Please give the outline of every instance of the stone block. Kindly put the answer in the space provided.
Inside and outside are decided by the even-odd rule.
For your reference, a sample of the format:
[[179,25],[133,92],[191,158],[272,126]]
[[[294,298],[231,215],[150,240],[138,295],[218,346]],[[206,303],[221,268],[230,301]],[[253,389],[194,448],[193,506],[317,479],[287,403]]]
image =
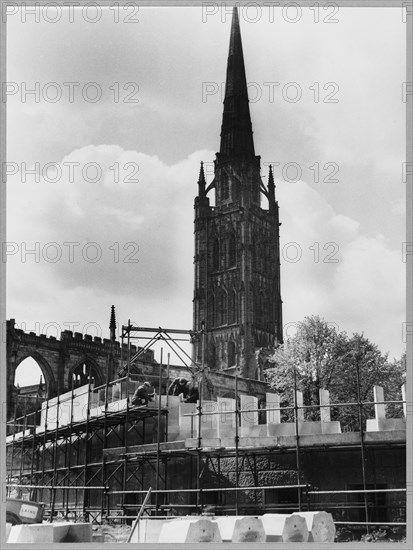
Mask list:
[[121,399],[121,384],[122,383],[118,382],[112,385],[112,401],[116,401],[120,399]]
[[[181,402],[179,396],[168,396],[168,440],[171,441],[177,440],[179,437],[179,407]],[[161,399],[161,405],[162,403],[162,397]]]
[[220,533],[219,528],[216,522],[206,519],[202,519],[190,523],[185,540],[185,543],[221,543],[222,541]]
[[241,426],[240,431],[241,437],[249,438],[253,437],[254,438],[266,437],[267,435],[267,425],[263,424],[261,425],[255,425],[249,426],[247,425]]
[[330,409],[330,396],[329,391],[324,389],[320,389],[319,391],[320,407],[320,412],[321,422],[330,422],[331,420]]
[[297,391],[296,394],[297,403],[296,403],[298,408],[297,411],[297,420],[300,421],[304,421],[304,409],[302,408],[303,404],[303,395],[301,391]]
[[263,524],[262,520],[259,518],[251,516],[236,520],[232,537],[232,543],[240,543],[257,542],[259,543],[266,542],[266,535]]
[[295,436],[295,423],[289,423],[271,424],[267,423],[267,436],[270,437],[291,436]]
[[[274,407],[274,409],[280,408],[280,398],[278,394],[272,393],[266,393],[266,408]],[[274,410],[266,412],[267,424],[281,424],[281,410]]]
[[218,437],[218,405],[217,401],[204,400],[202,403],[202,413],[203,413],[201,421],[201,435],[203,434],[205,429],[210,430],[216,430],[216,437]]
[[[299,421],[297,427],[299,436],[305,436],[327,434],[334,434],[341,433],[341,427],[339,422]],[[290,423],[272,424],[267,424],[267,435],[273,437],[292,436],[296,436],[296,427],[295,422],[288,422]]]
[[284,526],[282,533],[282,542],[307,542],[309,538],[309,531],[307,525],[306,519],[298,514],[292,514],[291,516],[287,517],[285,521]]
[[378,418],[380,419],[374,418],[376,419],[367,419],[366,426],[366,432],[389,431],[399,431],[406,430],[406,423],[404,419]]
[[13,526],[8,539],[8,543],[38,543],[42,544],[46,543],[69,542],[92,542],[92,524],[88,523],[72,523],[66,522],[64,523],[57,523],[22,525]]
[[339,421],[332,421],[328,422],[322,422],[321,425],[322,433],[325,434],[341,434],[341,425]]
[[384,391],[382,387],[380,386],[375,385],[373,388],[375,414],[375,419],[385,419],[386,415],[385,404],[383,403],[384,399]]
[[218,409],[218,423],[219,427],[224,426],[229,426],[235,428],[236,422],[235,413],[234,415],[235,407],[235,399],[229,398],[217,397]]
[[313,512],[299,512],[299,515],[305,518],[309,532],[309,542],[322,542],[320,543],[334,542],[335,534],[336,531],[332,515],[329,513],[322,511],[319,512],[315,511]]
[[249,427],[258,425],[258,398],[252,395],[242,394],[240,395],[241,409],[241,426]]
[[197,424],[198,420],[197,416],[185,416],[188,414],[192,414],[196,413],[196,403],[179,403],[179,438],[184,439],[193,437],[195,433],[195,425]]
[[87,542],[92,542],[92,523],[66,523],[62,524],[56,523],[55,526],[58,527],[61,525],[69,525],[68,533],[57,542],[70,542],[74,543]]
[[149,518],[144,517],[140,519],[139,525],[135,529],[129,542],[132,543],[158,543],[161,531],[164,524],[172,520],[159,519],[155,518],[157,517]]
[[184,543],[217,542],[221,542],[221,537],[219,533],[218,523],[203,519],[200,520],[195,517],[192,519],[176,519],[165,522],[160,531],[158,542],[170,544],[179,543]]

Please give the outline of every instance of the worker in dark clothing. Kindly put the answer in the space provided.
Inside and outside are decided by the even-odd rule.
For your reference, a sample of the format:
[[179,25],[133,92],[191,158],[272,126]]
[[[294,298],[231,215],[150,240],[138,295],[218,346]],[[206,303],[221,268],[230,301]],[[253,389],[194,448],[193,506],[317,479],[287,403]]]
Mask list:
[[182,377],[180,378],[176,378],[172,383],[169,388],[168,393],[168,395],[178,396],[182,394],[184,398],[188,397],[189,391],[189,385],[188,380]]
[[154,397],[154,391],[150,393],[151,388],[151,384],[147,381],[136,389],[132,398],[132,405],[147,405],[149,401],[152,401]]
[[189,385],[189,390],[188,395],[185,399],[184,397],[184,402],[189,403],[196,403],[199,399],[199,393],[198,389],[193,382]]

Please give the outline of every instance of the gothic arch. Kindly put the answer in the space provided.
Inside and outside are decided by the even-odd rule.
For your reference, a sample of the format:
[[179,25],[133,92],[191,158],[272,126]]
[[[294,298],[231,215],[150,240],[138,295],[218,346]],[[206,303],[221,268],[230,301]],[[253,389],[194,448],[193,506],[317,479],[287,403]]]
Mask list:
[[68,373],[68,380],[67,387],[71,388],[76,376],[77,380],[77,385],[83,385],[87,384],[88,374],[82,367],[84,364],[90,367],[91,376],[94,381],[95,387],[105,384],[105,378],[101,369],[101,368],[95,360],[88,356],[84,356],[73,365],[70,369]]
[[218,295],[218,325],[224,325],[228,323],[228,296],[226,290],[222,287]]
[[229,341],[227,345],[227,366],[230,367],[236,365],[236,348],[235,343],[233,340],[229,340]]
[[19,355],[14,365],[12,373],[12,381],[14,382],[16,371],[18,367],[25,359],[30,358],[34,359],[37,363],[42,372],[44,380],[46,387],[46,396],[50,398],[54,396],[56,385],[56,381],[54,376],[53,371],[48,362],[39,352],[34,351],[32,352],[26,352]]

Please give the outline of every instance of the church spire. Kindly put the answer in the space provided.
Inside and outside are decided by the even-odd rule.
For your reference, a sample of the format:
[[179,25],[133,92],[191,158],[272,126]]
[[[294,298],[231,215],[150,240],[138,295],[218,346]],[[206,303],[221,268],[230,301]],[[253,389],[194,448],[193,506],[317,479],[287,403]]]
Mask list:
[[110,339],[111,341],[115,341],[116,339],[116,324],[115,307],[113,304],[111,307],[110,326],[109,324],[110,334]]
[[248,94],[238,13],[237,7],[234,5],[233,12],[227,68],[226,83],[223,117],[221,131],[221,138],[220,153],[227,156],[236,157],[255,156],[254,150],[252,126],[249,109]]
[[203,161],[201,161],[200,171],[198,181],[198,188],[199,190],[198,195],[201,197],[205,196],[206,183],[204,169],[203,165],[204,165]]
[[275,186],[272,168],[272,165],[269,166],[268,187],[268,193],[269,209],[270,213],[274,212],[274,209],[276,205],[275,194]]

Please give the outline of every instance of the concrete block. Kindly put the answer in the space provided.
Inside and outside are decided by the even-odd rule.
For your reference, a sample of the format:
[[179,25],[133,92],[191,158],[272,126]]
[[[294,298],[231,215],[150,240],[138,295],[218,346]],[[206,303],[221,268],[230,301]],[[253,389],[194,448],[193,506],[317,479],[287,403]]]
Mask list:
[[295,423],[281,423],[279,424],[267,424],[267,436],[270,437],[291,436],[295,436]]
[[332,421],[328,422],[321,422],[322,435],[323,434],[340,434],[341,432],[341,425],[339,421]]
[[301,515],[293,514],[285,519],[284,527],[282,533],[282,542],[307,542],[309,538],[309,532],[305,518],[300,516]]
[[383,418],[379,419],[367,419],[366,428],[366,432],[389,431],[401,431],[406,430],[406,423],[404,419],[398,419]]
[[304,409],[300,407],[304,406],[303,405],[303,395],[301,391],[298,391],[296,392],[297,396],[297,408],[298,406],[297,414],[297,418],[299,422],[301,420],[304,421]]
[[179,403],[179,439],[184,439],[189,438],[194,436],[195,430],[195,425],[197,424],[198,420],[197,416],[184,416],[187,414],[192,414],[196,413],[196,403]]
[[384,392],[382,387],[380,386],[376,386],[376,384],[373,388],[375,414],[375,418],[378,419],[385,419],[386,417],[385,404],[383,403],[378,403],[384,401]]
[[[299,436],[306,436],[326,434],[337,434],[341,433],[341,426],[339,422],[299,421],[297,427]],[[267,424],[267,434],[269,437],[296,436],[296,429],[295,422],[289,422],[291,423],[271,424]]]
[[235,436],[235,432],[236,420],[234,412],[235,410],[235,399],[229,398],[225,398],[217,397],[218,409],[217,421],[218,427],[218,438],[221,438]]
[[334,542],[336,529],[334,523],[333,518],[331,514],[323,511],[318,512],[314,511],[315,512],[299,512],[299,515],[305,518],[309,532],[309,542],[322,542],[320,543]]
[[221,543],[222,541],[219,529],[217,523],[213,521],[206,519],[202,519],[190,523],[186,538],[184,543]]
[[88,523],[76,523],[64,522],[62,523],[32,524],[17,525],[12,527],[8,540],[9,543],[40,543],[73,542],[92,542],[92,524]]
[[266,542],[266,535],[263,524],[262,520],[259,518],[251,516],[236,520],[232,537],[232,543],[258,542]]
[[[179,430],[180,432],[179,423],[180,412],[179,410],[180,400],[179,396],[161,396],[161,406],[166,406],[166,401],[168,404],[168,441],[174,441],[179,439]],[[154,402],[149,402],[149,407],[157,409],[158,407],[158,401],[159,397],[155,396]]]
[[[202,413],[208,413],[202,415],[201,422],[201,435],[204,439],[204,437],[218,437],[218,428],[217,430],[218,422],[218,404],[216,401],[204,400],[202,403]],[[194,432],[195,436],[198,436],[198,421],[196,421],[194,426],[195,430]],[[204,435],[209,432],[209,435]],[[216,413],[214,414],[208,414],[210,413]],[[212,432],[208,431],[212,429]]]
[[194,543],[205,542],[221,542],[221,538],[219,531],[218,524],[209,520],[194,518],[192,519],[176,519],[165,522],[160,531],[158,542],[170,544],[177,543],[183,543],[190,542]]
[[330,396],[329,391],[324,389],[320,389],[319,391],[320,407],[320,412],[321,422],[331,422],[330,407]]
[[164,524],[165,523],[173,520],[157,519],[156,517],[150,518],[146,518],[144,517],[140,519],[139,525],[136,528],[129,542],[134,543],[158,543],[161,531]]
[[10,534],[8,538],[8,543],[49,543],[60,542],[68,533],[69,529],[69,525],[63,525],[57,526],[53,524],[25,524],[21,525],[17,525],[12,527]]
[[[266,393],[266,408],[274,407],[275,408],[280,408],[280,398],[278,394],[272,393]],[[281,424],[281,410],[275,410],[273,411],[267,411],[266,416],[267,420],[267,424],[273,424],[271,423]]]
[[73,422],[81,421],[85,421],[87,419],[88,399],[88,393],[83,393],[76,396],[73,401]]
[[258,425],[258,398],[254,396],[245,394],[241,394],[240,396],[241,410],[243,411],[241,414],[241,426],[253,426]]
[[118,382],[112,385],[112,401],[116,401],[120,399],[121,399],[121,384],[122,383]]
[[71,542],[75,543],[84,542],[92,542],[93,531],[92,530],[92,523],[64,523],[60,524],[55,522],[54,526],[58,528],[61,526],[68,526],[68,530],[66,534],[60,539],[56,542]]
[[267,427],[266,423],[261,425],[251,426],[241,426],[240,432],[241,436],[242,437],[249,438],[254,437],[259,438],[268,436],[267,435]]

